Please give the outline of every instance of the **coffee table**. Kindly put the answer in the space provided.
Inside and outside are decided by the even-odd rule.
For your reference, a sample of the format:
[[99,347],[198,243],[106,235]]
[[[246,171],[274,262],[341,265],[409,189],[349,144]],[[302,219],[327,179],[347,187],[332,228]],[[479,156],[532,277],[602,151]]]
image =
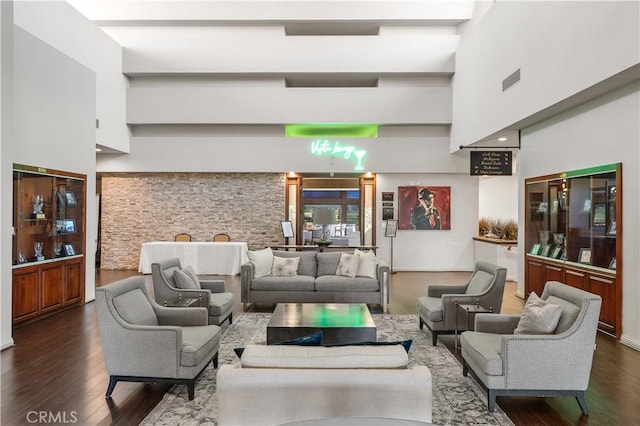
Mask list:
[[267,326],[267,344],[273,344],[279,342],[309,335],[319,331],[323,331],[322,345],[356,343],[368,341],[376,341],[376,326],[366,304],[330,304],[302,303],[279,303],[276,307]]

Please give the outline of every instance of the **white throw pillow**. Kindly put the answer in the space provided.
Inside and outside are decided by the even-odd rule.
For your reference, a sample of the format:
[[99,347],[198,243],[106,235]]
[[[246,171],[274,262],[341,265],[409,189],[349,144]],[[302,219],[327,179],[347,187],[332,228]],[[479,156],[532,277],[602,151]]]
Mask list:
[[253,263],[254,267],[254,278],[271,275],[273,260],[274,256],[271,248],[266,248],[266,249],[255,251],[248,251],[248,256],[249,260]]
[[378,261],[375,255],[371,250],[367,251],[362,251],[355,248],[354,254],[359,255],[359,264],[356,276],[369,277],[377,280],[377,269]]
[[355,254],[341,253],[340,261],[335,275],[350,277],[355,278],[357,274],[360,260],[360,256]]
[[514,330],[514,334],[552,334],[556,328],[562,314],[562,308],[558,305],[552,304],[538,297],[535,291],[531,293],[525,304],[524,310],[522,314],[516,329]]
[[286,277],[296,276],[299,263],[300,257],[294,257],[286,258],[277,256],[273,256],[273,263],[271,272],[271,276]]

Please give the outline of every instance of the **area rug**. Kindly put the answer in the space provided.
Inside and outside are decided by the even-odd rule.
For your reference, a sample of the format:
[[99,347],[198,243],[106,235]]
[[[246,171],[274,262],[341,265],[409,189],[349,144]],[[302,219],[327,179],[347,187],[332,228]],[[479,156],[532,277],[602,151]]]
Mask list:
[[[433,386],[432,390],[433,424],[442,425],[514,425],[497,405],[494,413],[488,413],[486,405],[486,392],[469,376],[463,378],[461,365],[445,346],[440,342],[434,347],[431,343],[431,336],[426,329],[420,330],[418,326],[418,319],[416,315],[373,315],[377,328],[377,341],[388,341],[413,340],[409,355],[409,365],[425,365],[431,370]],[[196,382],[194,400],[188,401],[186,386],[180,385],[173,386],[165,395],[162,400],[143,421],[141,425],[216,425],[217,406],[215,370],[209,365]],[[264,344],[266,339],[266,327],[271,314],[267,313],[242,313],[224,332],[219,351],[219,365],[238,363],[238,359],[232,349],[252,343]]]

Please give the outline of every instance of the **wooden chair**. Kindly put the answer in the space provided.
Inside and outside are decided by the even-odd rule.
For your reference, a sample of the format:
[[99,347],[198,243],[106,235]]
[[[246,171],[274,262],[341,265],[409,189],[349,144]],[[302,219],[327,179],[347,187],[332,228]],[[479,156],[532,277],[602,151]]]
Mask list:
[[192,241],[192,238],[190,234],[185,233],[181,233],[176,235],[175,234],[174,241],[179,242],[188,242]]
[[214,235],[213,240],[215,242],[230,242],[231,240],[230,236],[227,234],[223,233],[219,233],[219,234]]

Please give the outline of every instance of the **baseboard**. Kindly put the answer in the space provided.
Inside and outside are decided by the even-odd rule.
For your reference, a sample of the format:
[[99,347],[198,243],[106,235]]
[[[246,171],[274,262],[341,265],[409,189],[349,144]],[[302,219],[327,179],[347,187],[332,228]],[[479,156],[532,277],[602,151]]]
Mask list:
[[8,342],[3,343],[0,347],[0,351],[2,351],[10,347],[13,347],[15,344],[14,340],[11,337]]
[[621,337],[620,342],[621,343],[637,351],[640,351],[640,341],[631,338],[623,334]]
[[412,267],[395,267],[394,265],[393,271],[396,272],[473,272],[473,268],[469,269],[467,268],[449,268],[439,269],[437,268],[423,269]]

